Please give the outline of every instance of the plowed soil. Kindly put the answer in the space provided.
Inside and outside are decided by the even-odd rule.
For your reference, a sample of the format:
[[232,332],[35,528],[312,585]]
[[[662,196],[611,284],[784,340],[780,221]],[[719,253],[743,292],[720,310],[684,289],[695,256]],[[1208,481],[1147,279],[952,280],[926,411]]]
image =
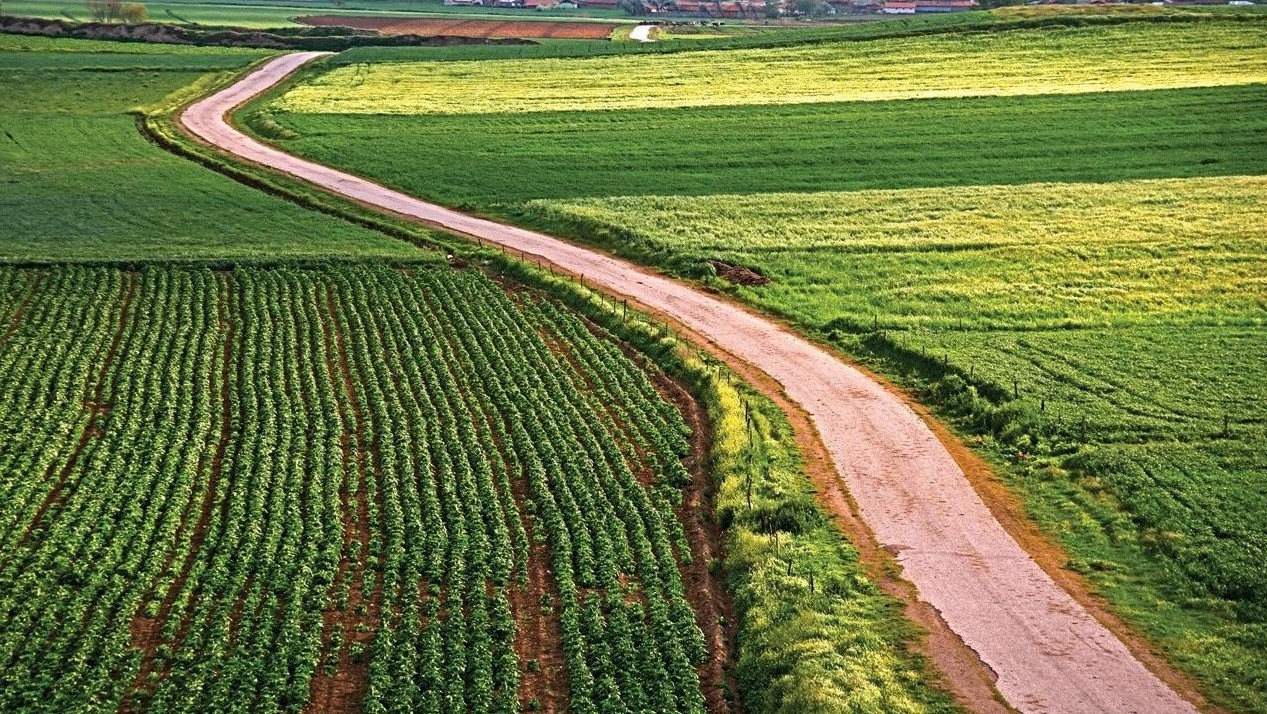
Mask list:
[[618,25],[603,23],[557,21],[432,19],[420,18],[372,16],[325,16],[298,17],[297,22],[314,26],[338,26],[377,31],[387,34],[399,35],[440,36],[479,38],[567,39],[607,39]]

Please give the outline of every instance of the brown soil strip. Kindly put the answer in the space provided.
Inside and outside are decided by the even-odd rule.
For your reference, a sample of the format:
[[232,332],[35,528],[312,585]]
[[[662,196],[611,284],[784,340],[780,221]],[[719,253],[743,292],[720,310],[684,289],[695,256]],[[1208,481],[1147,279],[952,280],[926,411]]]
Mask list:
[[[567,712],[570,693],[565,664],[559,615],[561,602],[558,586],[550,571],[551,553],[547,545],[534,539],[535,523],[528,519],[524,524],[528,534],[530,547],[526,586],[510,585],[508,589],[511,610],[516,624],[514,648],[518,661],[520,678],[519,695],[521,709],[528,711],[531,702],[538,702],[539,711],[549,714]],[[526,479],[520,475],[511,474],[512,492],[520,513],[528,513],[526,506],[531,499]],[[551,606],[548,614],[542,614],[543,598],[547,598]]]
[[2,336],[0,336],[0,345],[6,344],[16,331],[29,307],[40,285],[48,274],[42,272],[37,274],[24,298],[15,311],[10,321],[10,325]]
[[618,25],[610,23],[563,21],[507,20],[422,18],[375,16],[322,15],[296,18],[296,22],[314,26],[336,26],[378,31],[384,34],[476,38],[567,39],[607,40]]
[[[209,470],[206,488],[203,493],[189,548],[178,574],[170,584],[156,617],[150,618],[139,612],[134,615],[131,623],[132,645],[142,651],[141,665],[121,703],[120,712],[131,712],[133,704],[146,693],[150,693],[149,678],[155,667],[155,656],[163,628],[170,617],[172,608],[200,552],[208,531],[224,458],[231,435],[230,369],[235,330],[228,307],[232,301],[232,277],[220,272],[222,283],[218,312],[219,327],[224,331],[219,389],[221,406],[220,431],[209,461]],[[186,508],[177,532],[183,532],[197,496]],[[202,473],[204,464],[201,458],[196,472]],[[169,560],[161,572],[165,572],[170,564]]]
[[683,580],[699,626],[709,647],[710,660],[697,668],[708,711],[713,714],[742,714],[742,706],[738,699],[727,701],[726,692],[738,693],[738,683],[734,675],[737,644],[738,619],[734,605],[719,570],[715,573],[711,563],[724,560],[722,535],[715,517],[715,485],[707,469],[709,451],[713,442],[713,430],[706,412],[686,387],[661,373],[653,378],[659,392],[680,410],[692,431],[691,450],[684,462],[693,478],[686,490],[679,517],[684,526],[691,551],[692,563],[681,566]]
[[[360,712],[368,689],[368,654],[375,635],[381,609],[382,584],[373,573],[368,573],[364,559],[368,553],[370,539],[367,482],[369,472],[363,414],[351,376],[345,339],[335,318],[336,308],[333,290],[327,286],[325,310],[327,314],[321,322],[326,343],[337,355],[337,360],[331,358],[327,349],[327,367],[331,376],[340,382],[355,423],[354,434],[346,431],[340,436],[345,466],[355,468],[358,475],[358,487],[355,495],[342,488],[340,495],[342,506],[344,533],[343,554],[337,575],[330,589],[331,597],[346,584],[348,592],[346,609],[339,609],[332,601],[323,614],[323,654],[313,678],[307,713]],[[337,629],[343,632],[343,645],[337,654],[330,652],[332,634]],[[364,580],[367,576],[376,578],[368,603],[363,594]],[[352,650],[354,643],[363,651],[359,661],[353,661]],[[325,665],[331,655],[336,658],[336,666],[332,674]]]
[[[34,531],[39,528],[46,512],[60,501],[62,491],[70,475],[74,470],[91,441],[103,433],[101,423],[102,417],[109,413],[110,408],[106,400],[105,390],[116,355],[128,323],[130,310],[136,291],[137,276],[133,273],[124,273],[124,287],[120,300],[119,317],[114,334],[102,360],[90,400],[84,404],[91,414],[72,453],[56,476],[56,483],[44,500],[24,532],[20,542],[25,543]],[[55,465],[51,464],[41,480],[53,478]]]

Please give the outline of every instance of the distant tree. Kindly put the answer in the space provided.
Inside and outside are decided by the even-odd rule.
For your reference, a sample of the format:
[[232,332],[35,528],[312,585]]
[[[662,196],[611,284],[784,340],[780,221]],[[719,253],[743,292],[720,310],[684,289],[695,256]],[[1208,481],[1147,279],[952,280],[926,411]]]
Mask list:
[[641,16],[645,14],[645,8],[643,4],[640,0],[619,0],[617,7],[631,16]]
[[819,17],[825,14],[827,9],[827,3],[822,0],[795,0],[794,7],[799,14],[812,17]]
[[121,4],[120,0],[87,0],[87,6],[91,20],[95,22],[112,22],[118,20],[120,16]]
[[124,3],[119,0],[87,0],[86,4],[91,20],[95,22],[122,22],[130,24],[144,23],[147,18],[147,9],[142,3]]
[[766,0],[764,4],[764,17],[768,19],[774,19],[779,17],[779,5],[777,0]]
[[123,22],[129,24],[137,24],[144,23],[147,18],[147,10],[144,4],[138,3],[123,3],[119,9],[119,19]]

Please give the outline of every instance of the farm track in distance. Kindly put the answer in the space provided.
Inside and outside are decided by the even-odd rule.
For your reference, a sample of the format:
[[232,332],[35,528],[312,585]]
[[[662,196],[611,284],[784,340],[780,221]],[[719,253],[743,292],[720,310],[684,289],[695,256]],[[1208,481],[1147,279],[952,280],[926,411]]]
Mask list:
[[359,202],[541,258],[608,291],[628,297],[658,313],[665,314],[713,347],[768,374],[808,413],[865,520],[880,545],[894,554],[904,573],[953,630],[998,677],[997,688],[1011,704],[1020,710],[1188,712],[1194,708],[1169,689],[1033,561],[991,514],[948,451],[926,424],[898,397],[831,354],[771,322],[730,303],[606,255],[536,233],[461,214],[259,144],[228,126],[224,114],[272,86],[321,53],[300,53],[279,57],[234,85],[189,107],[180,120],[194,135],[237,156],[292,175]]

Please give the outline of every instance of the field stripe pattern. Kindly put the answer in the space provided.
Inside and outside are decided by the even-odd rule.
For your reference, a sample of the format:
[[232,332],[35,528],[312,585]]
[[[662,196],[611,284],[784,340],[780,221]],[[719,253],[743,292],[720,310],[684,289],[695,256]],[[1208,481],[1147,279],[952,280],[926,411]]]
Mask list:
[[[966,38],[956,34],[876,42],[842,43],[774,48],[690,52],[663,56],[536,59],[530,62],[511,60],[356,64],[337,68],[287,91],[276,105],[290,112],[443,115],[528,113],[532,112],[767,105],[947,97],[1010,96],[1238,85],[1267,82],[1267,32],[1260,23],[1225,24],[1207,23],[984,33]],[[1068,49],[1076,41],[1077,53]]]

